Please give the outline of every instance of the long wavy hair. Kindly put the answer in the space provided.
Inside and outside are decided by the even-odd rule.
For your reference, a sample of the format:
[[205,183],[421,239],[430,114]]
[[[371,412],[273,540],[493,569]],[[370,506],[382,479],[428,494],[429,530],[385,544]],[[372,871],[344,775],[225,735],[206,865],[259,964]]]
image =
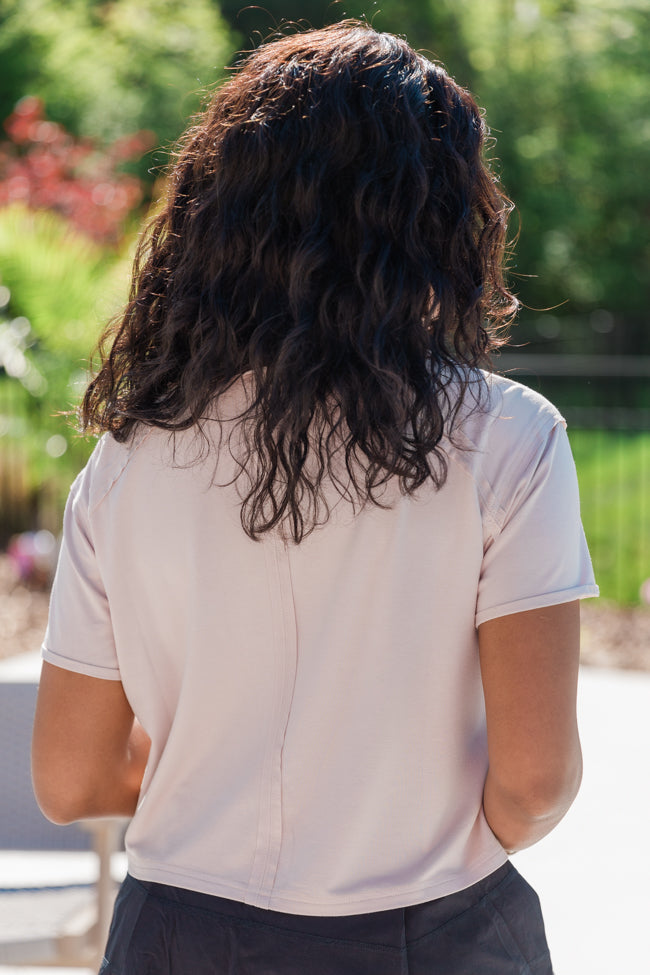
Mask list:
[[483,158],[486,129],[476,102],[443,69],[414,51],[404,40],[350,20],[327,28],[281,37],[254,50],[237,67],[184,136],[174,159],[165,206],[151,223],[138,248],[129,303],[101,338],[101,366],[82,399],[81,420],[84,430],[108,431],[121,442],[141,423],[175,431],[202,427],[213,400],[248,372],[255,392],[239,420],[244,446],[239,458],[242,526],[253,539],[274,528],[298,542],[330,515],[323,490],[326,478],[355,504],[381,503],[382,488],[391,477],[409,495],[430,479],[438,489],[448,474],[441,438],[452,435],[457,413],[478,366],[487,365],[518,305],[502,279],[507,217],[512,207]]

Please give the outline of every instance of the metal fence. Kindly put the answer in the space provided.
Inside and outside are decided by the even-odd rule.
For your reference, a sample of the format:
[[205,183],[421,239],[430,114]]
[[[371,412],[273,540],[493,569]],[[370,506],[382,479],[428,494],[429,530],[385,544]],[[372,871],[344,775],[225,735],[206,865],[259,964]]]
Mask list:
[[600,356],[594,355],[522,354],[509,352],[497,357],[498,371],[543,393],[563,412],[570,428],[612,430],[625,432],[650,431],[650,356]]

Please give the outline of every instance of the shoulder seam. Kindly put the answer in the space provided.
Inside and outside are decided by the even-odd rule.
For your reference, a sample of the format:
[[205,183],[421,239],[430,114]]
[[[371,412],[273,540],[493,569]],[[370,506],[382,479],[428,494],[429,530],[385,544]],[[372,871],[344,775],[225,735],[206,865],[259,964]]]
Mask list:
[[[464,464],[460,455],[465,452],[461,446],[454,448],[453,442],[446,456],[469,477],[474,484],[483,508],[483,515],[486,538],[493,538],[501,532],[507,513],[507,508],[487,478],[477,477],[468,464]],[[567,425],[559,412],[545,411],[536,415],[537,422],[527,427],[527,437],[517,445],[516,456],[520,455],[527,444],[531,443],[536,435],[546,439],[558,424]],[[469,452],[484,453],[460,427],[454,435]],[[532,457],[527,469],[535,462]]]
[[[544,443],[559,424],[565,424],[563,419],[560,414],[554,415],[550,413],[543,413],[543,421],[528,428],[529,435],[523,443],[528,444],[532,442],[533,434],[539,435],[544,438]],[[498,532],[501,532],[508,510],[504,505],[502,501],[494,491],[495,500],[498,502],[495,506],[495,511],[498,511],[498,518],[495,518],[495,524]],[[525,469],[526,480],[528,484],[539,464],[540,460],[539,454],[532,457]],[[517,451],[518,457],[522,451]]]
[[[142,434],[136,433],[134,441],[125,452],[125,455],[122,463],[100,495],[89,508],[89,514],[95,511],[101,505],[115,485],[120,479],[135,453],[149,436],[152,428],[148,427]],[[109,433],[105,436],[111,436]]]

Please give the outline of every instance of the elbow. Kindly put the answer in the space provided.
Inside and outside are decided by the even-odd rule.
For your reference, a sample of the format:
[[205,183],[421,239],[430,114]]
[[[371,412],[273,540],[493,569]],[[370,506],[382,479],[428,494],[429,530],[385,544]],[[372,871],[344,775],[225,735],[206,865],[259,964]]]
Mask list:
[[40,749],[32,749],[32,788],[37,803],[44,816],[51,822],[57,825],[67,825],[87,817],[92,803],[92,787],[67,763],[57,762],[56,757],[48,753],[44,755]]
[[39,804],[44,816],[52,823],[59,826],[67,826],[76,822],[83,817],[79,815],[74,811],[63,808],[44,806]]
[[581,779],[582,765],[580,757],[573,763],[564,765],[562,769],[544,770],[538,768],[523,775],[505,779],[496,774],[493,768],[489,769],[484,791],[483,809],[489,825],[497,838],[507,852],[512,853],[534,844],[554,829],[569,809],[578,791]]
[[539,815],[544,816],[557,814],[564,815],[574,801],[581,785],[583,768],[580,746],[577,742],[575,749],[571,755],[566,757],[560,765],[549,769],[539,783],[534,784],[531,793],[533,800],[539,805]]
[[52,823],[63,826],[71,824],[87,816],[88,804],[82,796],[77,796],[70,792],[65,792],[58,788],[50,789],[34,780],[33,785],[35,798],[42,813]]
[[568,810],[576,797],[580,783],[580,778],[570,778],[563,781],[554,780],[534,783],[531,787],[523,791],[515,798],[515,802],[521,814],[534,822],[540,822],[552,819],[557,822]]
[[582,778],[582,759],[579,751],[570,762],[564,762],[560,767],[534,768],[519,776],[514,782],[504,785],[503,790],[509,797],[512,806],[517,808],[520,815],[534,822],[561,818],[570,807],[579,791]]

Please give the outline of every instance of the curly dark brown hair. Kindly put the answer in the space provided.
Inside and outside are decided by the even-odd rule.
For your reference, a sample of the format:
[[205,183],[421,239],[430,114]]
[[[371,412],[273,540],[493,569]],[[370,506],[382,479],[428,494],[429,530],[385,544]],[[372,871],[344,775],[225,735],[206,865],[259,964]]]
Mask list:
[[[139,245],[129,303],[103,336],[101,367],[87,389],[80,411],[83,429],[108,432],[124,442],[139,423],[176,431],[200,426],[212,401],[246,373],[253,374],[255,398],[240,420],[246,433],[241,517],[244,529],[253,539],[276,527],[297,542],[329,517],[322,486],[327,477],[355,502],[380,504],[380,487],[396,476],[403,492],[412,493],[429,479],[440,488],[447,471],[441,437],[452,434],[458,410],[478,367],[486,365],[518,306],[503,281],[506,224],[511,205],[483,159],[485,125],[475,101],[443,69],[414,51],[404,40],[348,20],[327,28],[290,35],[266,43],[244,58],[182,140],[170,175],[167,201]],[[350,478],[345,485],[332,472],[332,458],[339,449]]]

